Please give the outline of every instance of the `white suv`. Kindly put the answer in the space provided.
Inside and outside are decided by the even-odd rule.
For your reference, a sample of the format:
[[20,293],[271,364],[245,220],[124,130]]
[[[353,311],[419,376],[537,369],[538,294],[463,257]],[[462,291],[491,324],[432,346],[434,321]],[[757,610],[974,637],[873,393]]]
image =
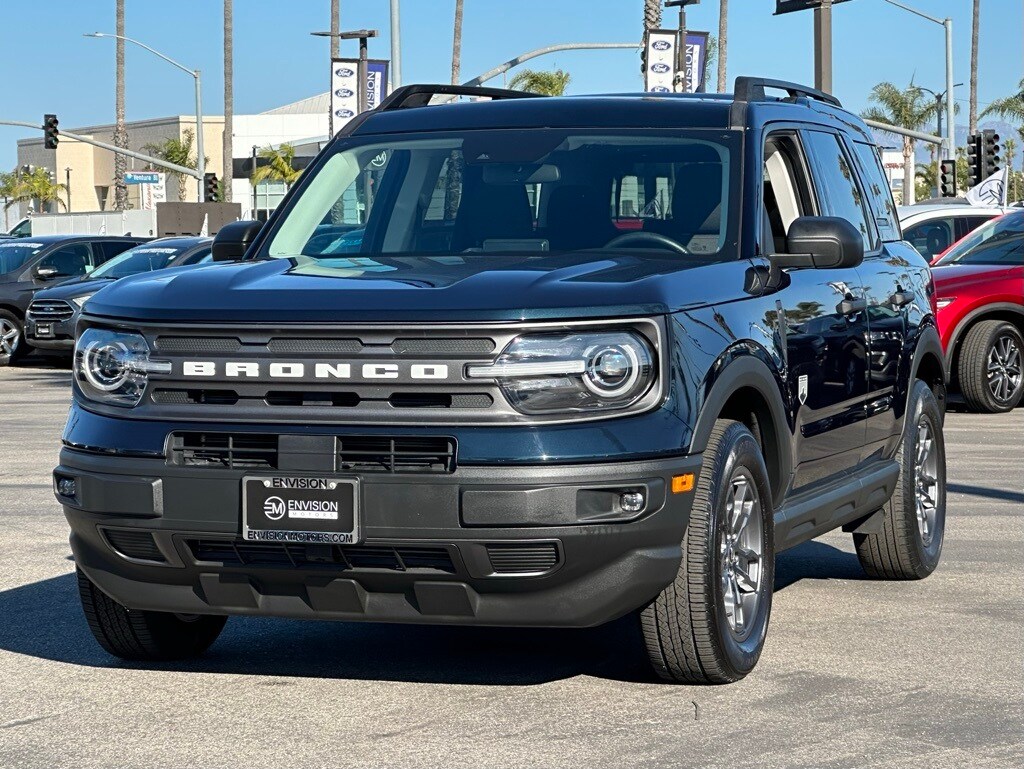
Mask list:
[[978,227],[995,217],[1008,212],[1009,208],[974,206],[962,203],[938,203],[898,207],[898,213],[905,240],[910,242],[930,263],[955,243]]

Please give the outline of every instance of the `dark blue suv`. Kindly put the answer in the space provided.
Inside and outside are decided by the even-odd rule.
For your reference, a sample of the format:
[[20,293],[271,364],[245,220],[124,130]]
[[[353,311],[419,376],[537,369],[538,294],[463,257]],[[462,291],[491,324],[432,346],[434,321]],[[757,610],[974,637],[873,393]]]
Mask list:
[[740,77],[734,95],[547,97],[483,88],[409,85],[354,121],[321,153],[265,227],[241,221],[220,231],[213,259],[244,261],[200,271],[125,278],[91,299],[79,323],[72,408],[54,481],[69,522],[85,614],[101,645],[130,660],[197,655],[216,639],[228,615],[484,625],[583,627],[634,616],[654,670],[669,681],[733,682],[753,669],[766,638],[776,553],[838,527],[852,532],[863,568],[877,579],[922,579],[938,566],[945,519],[945,463],[942,434],[946,381],[928,265],[902,237],[875,146],[865,125],[829,95],[791,83]]

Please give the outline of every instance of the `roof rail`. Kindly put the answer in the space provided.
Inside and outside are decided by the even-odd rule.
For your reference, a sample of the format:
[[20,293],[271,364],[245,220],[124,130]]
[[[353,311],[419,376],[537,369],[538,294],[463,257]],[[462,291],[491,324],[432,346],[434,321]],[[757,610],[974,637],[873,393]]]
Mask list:
[[802,96],[818,100],[836,107],[842,108],[842,104],[838,98],[821,90],[786,81],[754,77],[741,76],[736,78],[734,90],[734,98],[736,102],[746,102],[762,101],[766,99],[765,88],[785,91],[791,97]]
[[542,97],[542,94],[506,89],[472,86],[436,84],[415,84],[399,87],[381,102],[377,109],[381,111],[387,111],[428,106],[435,95],[485,97],[493,100]]

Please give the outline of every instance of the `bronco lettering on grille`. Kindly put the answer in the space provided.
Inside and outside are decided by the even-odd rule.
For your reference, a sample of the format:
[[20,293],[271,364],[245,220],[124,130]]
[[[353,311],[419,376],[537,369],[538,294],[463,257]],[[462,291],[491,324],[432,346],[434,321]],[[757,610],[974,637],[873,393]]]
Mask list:
[[334,361],[309,364],[298,362],[275,362],[267,364],[256,361],[204,361],[186,360],[181,363],[181,376],[193,378],[225,378],[258,379],[263,378],[289,380],[305,379],[324,380],[340,379],[345,380],[357,379],[370,380],[408,379],[420,381],[443,381],[449,379],[450,371],[448,364],[422,363],[388,363],[378,362],[355,364]]

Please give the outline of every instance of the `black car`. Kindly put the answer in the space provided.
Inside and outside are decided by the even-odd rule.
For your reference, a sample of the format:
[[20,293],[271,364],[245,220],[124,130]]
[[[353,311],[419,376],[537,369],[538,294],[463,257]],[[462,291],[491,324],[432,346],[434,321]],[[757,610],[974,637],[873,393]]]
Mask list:
[[[53,482],[70,527],[81,598],[95,638],[107,651],[128,659],[166,659],[198,654],[215,641],[228,615],[508,626],[586,627],[629,616],[656,673],[671,681],[732,682],[751,672],[763,648],[771,606],[775,553],[840,527],[852,533],[865,572],[881,579],[921,579],[938,567],[945,521],[944,370],[928,264],[902,237],[876,147],[865,124],[831,96],[796,84],[740,77],[734,96],[660,95],[549,98],[485,88],[408,85],[348,124],[306,171],[268,223],[234,222],[217,233],[213,260],[246,256],[242,263],[209,270],[126,278],[93,297],[80,320],[72,408]],[[316,235],[325,217],[360,234],[341,243]],[[430,105],[434,95],[476,97],[472,102]]]
[[28,348],[24,341],[24,325],[27,308],[36,292],[62,280],[87,275],[100,265],[129,248],[148,239],[129,236],[110,237],[104,236],[30,236],[25,238],[0,241],[0,366],[5,366],[27,352]]
[[196,266],[212,261],[211,250],[212,239],[204,237],[170,237],[143,243],[123,252],[86,275],[37,292],[27,310],[25,326],[25,341],[33,347],[45,349],[73,350],[76,325],[82,306],[96,292],[118,279],[132,275],[175,267]]

